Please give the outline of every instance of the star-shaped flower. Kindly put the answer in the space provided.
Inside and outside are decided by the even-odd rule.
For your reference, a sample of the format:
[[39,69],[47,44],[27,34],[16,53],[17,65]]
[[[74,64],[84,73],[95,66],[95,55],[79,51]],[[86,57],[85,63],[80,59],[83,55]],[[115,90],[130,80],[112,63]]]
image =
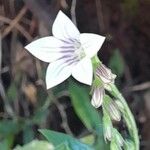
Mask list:
[[91,85],[92,83],[93,72],[91,58],[96,55],[98,51],[101,47],[103,43],[105,38],[102,36],[96,34],[88,33],[80,33],[76,27],[66,15],[61,11],[60,10],[54,22],[52,29],[53,36],[45,37],[37,40],[31,43],[25,47],[26,49],[36,57],[43,61],[50,63],[47,69],[46,76],[46,81],[47,89],[51,88],[59,84],[65,80],[70,76],[72,75],[76,80],[85,84]]

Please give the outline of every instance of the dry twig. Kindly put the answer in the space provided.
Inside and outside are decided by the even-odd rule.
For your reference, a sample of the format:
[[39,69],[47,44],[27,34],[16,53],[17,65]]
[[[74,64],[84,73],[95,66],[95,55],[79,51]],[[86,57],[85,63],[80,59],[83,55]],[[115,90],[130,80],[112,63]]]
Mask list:
[[[20,32],[29,42],[32,41],[33,38],[31,36],[20,24],[16,23],[14,27],[15,28],[19,31],[20,31]],[[12,20],[8,18],[1,16],[0,17],[0,21],[5,22],[3,23],[11,24],[12,22]]]
[[27,10],[26,6],[24,6],[16,17],[16,18],[12,20],[10,24],[4,31],[2,35],[2,39],[3,38],[9,34],[10,31],[11,33],[11,31],[14,27],[21,19],[23,17]]
[[128,88],[130,92],[131,91],[139,91],[143,90],[150,89],[150,82],[148,81],[149,82],[142,83],[138,85],[133,86]]
[[98,23],[100,31],[100,32],[104,33],[105,31],[104,20],[102,11],[102,7],[101,0],[95,0],[96,4],[97,15],[98,19]]
[[71,17],[73,22],[77,27],[76,16],[75,10],[76,8],[76,0],[72,0],[71,11]]
[[[12,109],[6,96],[5,91],[1,77],[1,74],[0,75],[0,94],[2,98],[4,103],[5,111],[6,111],[8,115],[13,117],[14,113]],[[0,34],[0,71],[1,73],[2,60],[2,45],[1,32]]]
[[54,105],[55,104],[59,111],[62,119],[62,126],[66,132],[68,134],[73,136],[73,134],[68,124],[67,114],[66,113],[63,105],[58,102],[58,101],[54,96],[52,92],[50,92],[49,95],[49,97],[51,97],[53,101]]

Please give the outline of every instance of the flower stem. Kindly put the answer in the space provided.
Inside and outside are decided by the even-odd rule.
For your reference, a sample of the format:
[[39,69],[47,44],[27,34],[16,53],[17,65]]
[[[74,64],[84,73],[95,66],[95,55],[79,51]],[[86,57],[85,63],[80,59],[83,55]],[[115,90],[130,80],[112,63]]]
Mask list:
[[120,100],[123,105],[125,112],[125,114],[123,114],[124,119],[127,125],[129,132],[129,133],[131,137],[134,142],[135,146],[135,150],[139,150],[139,141],[138,132],[134,117],[129,107],[128,106],[127,102],[126,101],[122,95],[114,84],[112,84],[110,85],[112,90],[111,92],[113,95],[114,96]]

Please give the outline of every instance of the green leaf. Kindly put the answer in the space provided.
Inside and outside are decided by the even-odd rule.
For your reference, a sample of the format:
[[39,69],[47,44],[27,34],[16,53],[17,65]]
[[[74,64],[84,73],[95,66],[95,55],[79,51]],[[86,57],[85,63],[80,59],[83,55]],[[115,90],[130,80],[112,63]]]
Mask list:
[[119,50],[117,48],[114,52],[114,53],[111,58],[109,62],[109,65],[113,72],[114,73],[119,77],[121,77],[123,75],[125,67],[124,61],[122,56]]
[[71,98],[72,104],[76,113],[83,123],[89,130],[92,130],[95,129],[99,131],[97,132],[101,132],[101,126],[102,122],[100,121],[100,117],[98,113],[95,108],[91,105],[89,96],[89,92],[85,87],[80,85],[75,82],[71,81],[69,85],[69,91]]
[[94,135],[90,135],[92,134],[89,135],[84,137],[80,139],[83,143],[89,144],[94,143],[95,138]]
[[46,137],[47,140],[55,146],[57,146],[63,143],[68,143],[68,145],[71,149],[72,150],[82,150],[80,149],[87,150],[92,150],[94,149],[90,146],[83,143],[82,143],[76,139],[71,137],[72,136],[70,136],[66,134],[61,133],[49,130],[43,129],[42,130],[38,130]]
[[69,91],[71,98],[72,104],[76,113],[83,123],[87,128],[95,133],[96,130],[97,138],[96,136],[95,146],[94,144],[95,149],[103,149],[107,150],[107,148],[108,144],[105,143],[103,133],[102,119],[102,115],[101,112],[96,111],[96,109],[92,106],[90,102],[89,91],[84,85],[78,84],[77,83],[77,82],[70,80],[69,85]]
[[71,150],[71,149],[68,144],[69,143],[63,143],[55,147],[55,150]]
[[1,140],[0,145],[0,149],[3,150],[7,150],[11,149],[12,146],[14,141],[14,136],[12,135],[5,137],[5,139]]
[[0,121],[0,134],[1,132],[0,137],[4,137],[18,133],[18,132],[21,128],[21,123],[20,125],[17,121],[13,120],[4,120]]
[[41,124],[40,123],[45,121],[49,112],[48,108],[50,104],[49,100],[48,99],[44,102],[46,103],[42,106],[40,106],[42,107],[36,110],[32,119],[33,123],[37,124]]
[[23,131],[23,142],[24,144],[28,143],[34,139],[34,133],[32,127],[33,126],[29,126],[29,125],[25,127]]
[[13,150],[54,150],[54,146],[46,141],[41,141],[35,140],[31,142],[21,147],[22,146],[18,146]]
[[17,97],[17,91],[18,91],[14,82],[12,82],[7,91],[7,96],[10,101],[15,101]]
[[0,142],[0,150],[6,150],[10,149],[9,146],[8,140],[6,139]]
[[68,88],[68,81],[67,80],[63,82],[64,83],[58,84],[60,85],[52,88],[53,93],[56,97],[60,97],[63,96],[63,92],[64,93],[68,90],[67,86]]

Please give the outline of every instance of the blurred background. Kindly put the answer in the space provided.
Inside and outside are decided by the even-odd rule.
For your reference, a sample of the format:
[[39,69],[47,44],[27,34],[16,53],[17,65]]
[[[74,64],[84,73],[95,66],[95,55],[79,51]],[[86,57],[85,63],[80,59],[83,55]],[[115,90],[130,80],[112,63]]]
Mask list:
[[116,84],[125,97],[135,117],[139,131],[141,148],[143,150],[150,150],[150,134],[149,130],[150,126],[150,45],[150,0],[63,0],[0,0],[0,150],[10,149],[18,145],[22,145],[31,141],[34,139],[42,139],[42,138],[38,131],[39,128],[45,128],[66,133],[80,138],[88,132],[81,120],[70,100],[69,96],[69,92],[67,88],[67,81],[61,84],[60,86],[47,91],[45,87],[45,72],[48,64],[41,61],[35,58],[23,48],[26,45],[38,38],[51,35],[52,25],[57,14],[60,9],[64,11],[76,24],[80,32],[94,33],[106,36],[106,40],[98,55],[101,61],[112,69],[113,73],[117,74]]

